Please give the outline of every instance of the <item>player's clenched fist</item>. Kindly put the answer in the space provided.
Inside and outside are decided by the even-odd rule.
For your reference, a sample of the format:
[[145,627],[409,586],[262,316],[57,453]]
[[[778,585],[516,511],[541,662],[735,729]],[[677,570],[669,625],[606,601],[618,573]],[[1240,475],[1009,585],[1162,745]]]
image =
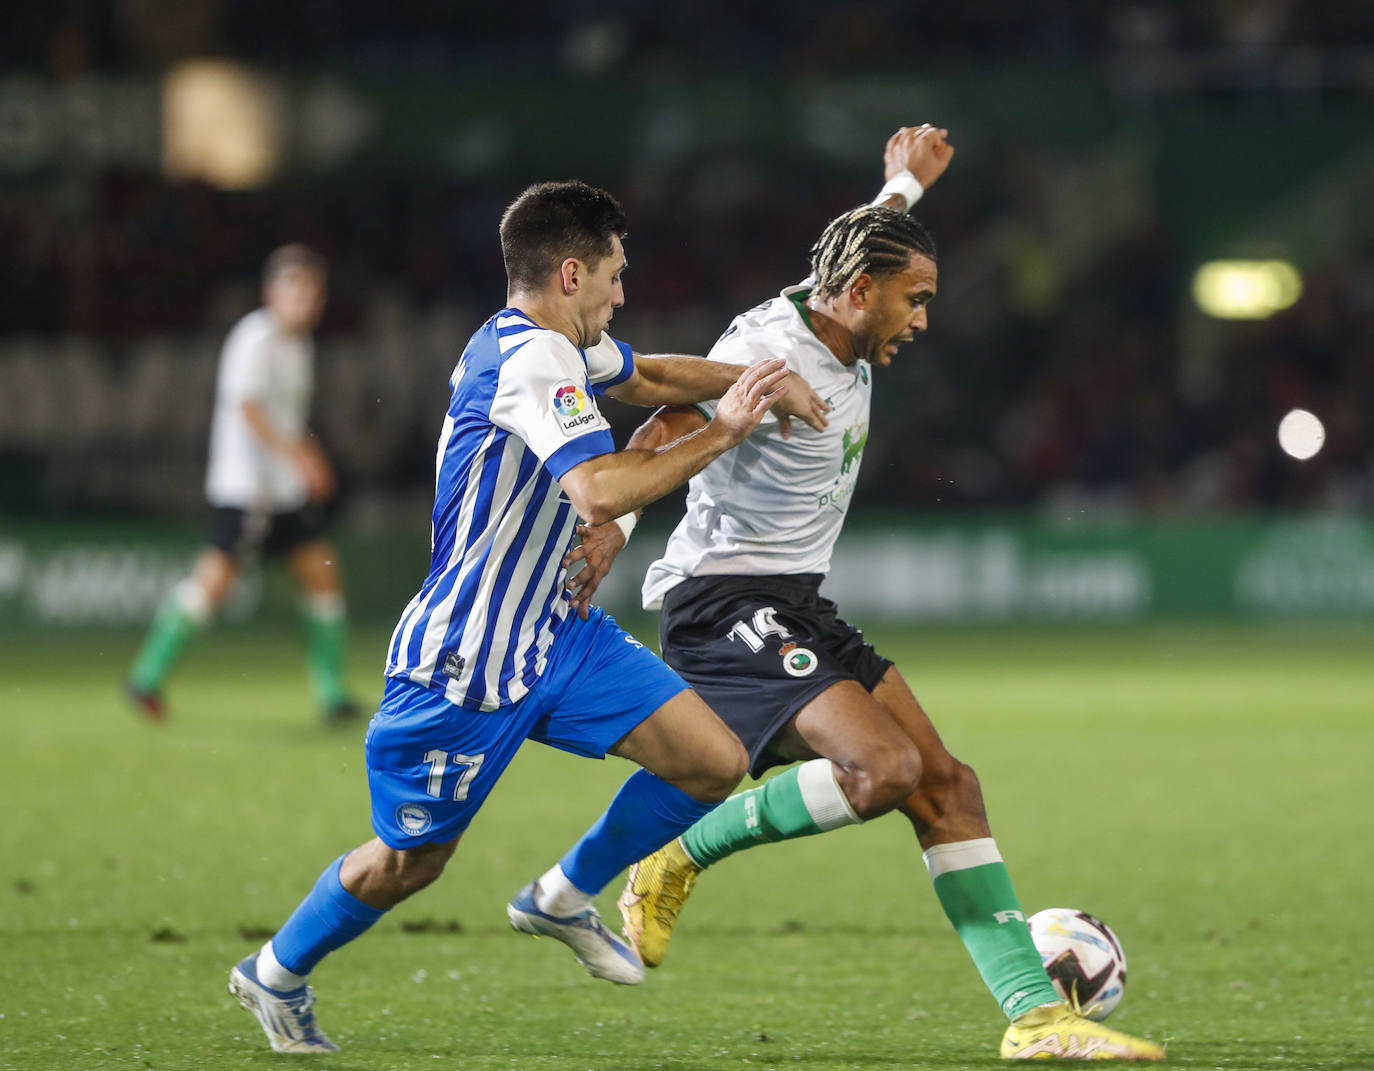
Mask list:
[[903,170],[910,171],[924,189],[928,189],[943,174],[954,154],[954,147],[947,142],[948,130],[924,124],[919,127],[902,127],[888,139],[884,158],[886,178],[890,179]]
[[764,415],[788,390],[787,381],[789,374],[785,361],[779,358],[769,358],[749,366],[719,401],[711,426],[727,433],[733,443],[741,442],[757,427]]

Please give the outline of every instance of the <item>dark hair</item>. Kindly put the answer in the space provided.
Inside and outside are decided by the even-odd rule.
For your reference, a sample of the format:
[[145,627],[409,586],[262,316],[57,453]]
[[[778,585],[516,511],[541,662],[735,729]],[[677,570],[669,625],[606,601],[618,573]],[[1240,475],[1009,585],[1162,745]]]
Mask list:
[[282,271],[292,268],[301,268],[312,272],[323,278],[326,273],[326,261],[318,252],[301,243],[291,243],[278,248],[269,255],[264,264],[262,275],[263,286],[269,285]]
[[866,205],[849,211],[831,221],[810,251],[812,273],[815,278],[814,292],[826,298],[842,294],[861,273],[877,276],[900,272],[906,268],[913,253],[936,260],[935,242],[924,226],[905,212],[884,206]]
[[593,268],[613,250],[612,236],[626,237],[626,218],[623,208],[610,193],[580,181],[537,183],[527,188],[506,209],[500,223],[500,236],[507,277],[512,288],[538,289],[566,258],[577,258]]

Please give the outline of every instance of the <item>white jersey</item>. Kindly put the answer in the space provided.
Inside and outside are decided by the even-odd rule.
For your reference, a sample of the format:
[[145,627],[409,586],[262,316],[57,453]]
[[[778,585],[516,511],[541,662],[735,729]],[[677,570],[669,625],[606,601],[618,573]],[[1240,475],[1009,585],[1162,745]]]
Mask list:
[[631,348],[604,334],[598,344],[581,350],[561,334],[538,326],[518,309],[508,307],[491,318],[470,340],[450,378],[451,400],[438,442],[430,572],[398,621],[389,649],[386,673],[443,693],[450,702],[469,709],[496,710],[522,699],[543,672],[550,648],[570,608],[562,559],[572,543],[578,516],[558,480],[579,463],[614,450],[611,433],[595,402],[595,394],[630,378],[635,369]]
[[[799,304],[810,292],[806,283],[784,289],[780,295],[737,317],[707,356],[712,360],[744,365],[778,356],[832,406],[826,431],[818,432],[794,418],[791,440],[783,440],[776,418],[770,412],[748,439],[710,464],[690,481],[686,515],[671,535],[663,557],[649,568],[642,591],[645,609],[658,609],[666,592],[683,579],[703,575],[756,575],[826,573],[855,485],[868,432],[871,396],[871,368],[864,359],[846,366],[814,335]],[[716,403],[699,406],[709,416]]]
[[241,409],[245,402],[254,401],[286,438],[299,438],[305,434],[313,384],[313,344],[309,338],[287,333],[268,309],[261,308],[242,318],[229,333],[221,352],[212,423],[206,493],[211,505],[278,512],[301,508],[309,497],[299,466],[262,442],[249,425]]

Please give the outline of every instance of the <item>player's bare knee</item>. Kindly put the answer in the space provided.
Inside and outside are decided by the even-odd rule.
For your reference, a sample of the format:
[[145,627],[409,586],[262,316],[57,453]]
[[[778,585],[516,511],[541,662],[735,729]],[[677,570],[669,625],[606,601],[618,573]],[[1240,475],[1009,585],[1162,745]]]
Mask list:
[[747,751],[737,738],[730,734],[728,741],[723,741],[713,767],[709,781],[705,787],[706,794],[698,797],[706,802],[720,802],[727,798],[741,782],[748,771],[749,758]]
[[704,761],[687,777],[676,779],[674,783],[690,796],[704,803],[718,803],[727,798],[735,789],[748,771],[748,752],[733,734],[724,733],[710,749]]
[[914,747],[873,754],[851,772],[844,787],[851,806],[860,818],[869,819],[887,813],[900,806],[915,790],[921,779],[922,767],[920,754]]
[[410,861],[403,867],[399,876],[401,884],[407,896],[433,883],[443,873],[449,857],[433,855]]

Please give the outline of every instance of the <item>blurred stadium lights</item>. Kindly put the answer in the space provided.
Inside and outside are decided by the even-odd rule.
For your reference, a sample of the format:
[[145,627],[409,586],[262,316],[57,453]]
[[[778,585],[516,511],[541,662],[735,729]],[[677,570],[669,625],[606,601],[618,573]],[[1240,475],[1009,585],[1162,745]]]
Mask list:
[[1295,304],[1302,294],[1302,279],[1297,269],[1289,262],[1278,260],[1219,260],[1203,264],[1194,275],[1193,296],[1198,307],[1208,315],[1221,319],[1264,319]]
[[281,95],[271,80],[240,64],[214,59],[193,59],[172,66],[163,78],[163,171],[173,179],[199,179],[224,190],[243,190],[264,187],[276,175],[282,155]]

